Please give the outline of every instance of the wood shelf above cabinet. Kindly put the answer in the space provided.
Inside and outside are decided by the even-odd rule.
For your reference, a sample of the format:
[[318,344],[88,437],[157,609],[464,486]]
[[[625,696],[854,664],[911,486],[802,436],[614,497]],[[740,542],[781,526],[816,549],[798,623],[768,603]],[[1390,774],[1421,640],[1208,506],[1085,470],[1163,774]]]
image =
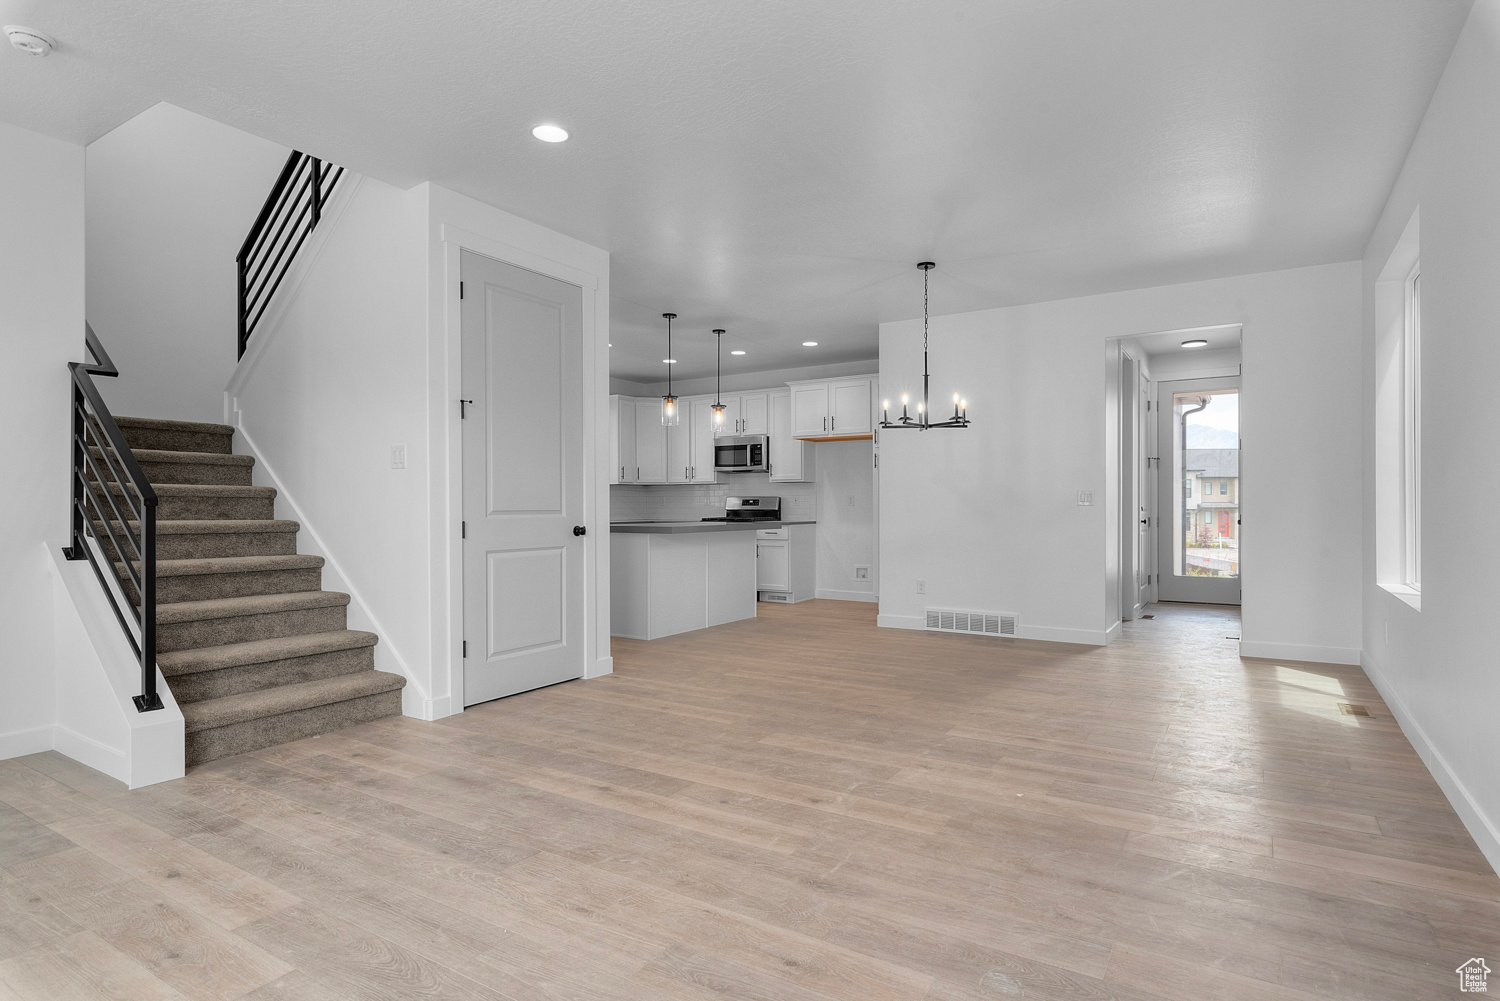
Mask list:
[[873,440],[873,433],[865,433],[867,434],[845,435],[810,436],[799,436],[796,440],[810,442],[840,442]]

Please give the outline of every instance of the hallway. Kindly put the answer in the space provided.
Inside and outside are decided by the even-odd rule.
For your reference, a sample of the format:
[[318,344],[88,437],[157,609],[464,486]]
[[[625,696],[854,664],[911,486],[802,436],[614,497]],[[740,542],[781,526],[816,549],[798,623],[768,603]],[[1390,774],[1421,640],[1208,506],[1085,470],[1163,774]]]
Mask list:
[[[1114,998],[1125,1001],[1450,998],[1456,966],[1472,956],[1500,955],[1500,883],[1359,668],[1239,659],[1237,609],[1159,604],[1107,649],[875,629],[871,604],[816,601],[760,607],[759,618],[649,643],[615,640],[615,675],[497,700],[433,724],[399,716],[194,768],[185,779],[132,792],[51,752],[0,764],[0,1000],[120,997],[328,1001],[335,998],[708,999]],[[1338,703],[1367,706],[1369,718],[1344,714]]]

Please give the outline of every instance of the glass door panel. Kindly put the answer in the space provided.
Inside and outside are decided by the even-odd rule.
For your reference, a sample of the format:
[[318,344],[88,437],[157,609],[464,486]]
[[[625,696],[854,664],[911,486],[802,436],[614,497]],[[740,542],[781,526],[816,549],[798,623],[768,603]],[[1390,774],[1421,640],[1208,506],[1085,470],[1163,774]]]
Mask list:
[[1171,511],[1165,511],[1160,534],[1161,600],[1239,604],[1241,563],[1239,388],[1237,379],[1206,379],[1161,384],[1160,412],[1165,419],[1159,429],[1162,474],[1161,497],[1170,500]]

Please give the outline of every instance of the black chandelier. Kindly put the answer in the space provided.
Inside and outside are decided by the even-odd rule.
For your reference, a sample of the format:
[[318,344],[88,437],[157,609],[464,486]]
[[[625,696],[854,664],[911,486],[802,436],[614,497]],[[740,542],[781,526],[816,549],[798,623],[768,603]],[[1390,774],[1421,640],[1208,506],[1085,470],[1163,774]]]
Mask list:
[[928,273],[936,266],[932,261],[918,263],[917,267],[922,270],[924,287],[923,328],[923,382],[922,399],[917,405],[917,415],[914,419],[908,415],[909,394],[903,393],[901,399],[902,413],[899,419],[893,422],[889,418],[889,400],[882,401],[882,419],[878,427],[884,429],[911,429],[924,430],[932,428],[967,428],[970,423],[967,417],[967,402],[957,391],[953,395],[954,412],[952,418],[939,422],[930,422],[929,403],[928,338],[929,317],[928,294]]

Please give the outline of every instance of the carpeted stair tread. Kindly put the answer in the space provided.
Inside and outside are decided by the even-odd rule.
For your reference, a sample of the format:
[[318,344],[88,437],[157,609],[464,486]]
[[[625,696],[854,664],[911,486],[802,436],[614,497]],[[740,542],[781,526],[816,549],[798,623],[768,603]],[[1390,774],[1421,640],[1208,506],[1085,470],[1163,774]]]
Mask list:
[[345,593],[326,591],[300,591],[295,592],[170,603],[159,605],[157,609],[158,624],[168,624],[348,605],[351,597]]
[[133,448],[132,452],[140,464],[171,464],[171,463],[246,467],[254,465],[254,457],[229,453],[182,451],[140,448]]
[[192,733],[280,715],[310,708],[342,702],[402,689],[406,682],[400,675],[377,671],[368,671],[298,684],[284,686],[181,705],[186,733]]
[[[152,487],[159,497],[250,498],[274,498],[278,492],[272,487],[237,484],[156,483],[152,483]],[[117,496],[123,492],[123,488],[112,482],[109,487]]]
[[233,435],[234,429],[231,425],[148,418],[126,417],[117,416],[114,421],[123,430],[137,428],[147,430],[172,431],[224,435]]
[[[256,572],[303,569],[320,569],[324,564],[324,558],[318,555],[262,555],[161,560],[157,561],[157,578],[165,577]],[[139,570],[139,563],[132,561],[134,566]]]
[[[299,523],[293,520],[265,519],[178,519],[174,520],[158,520],[156,524],[158,536],[169,535],[226,534],[273,533],[297,533],[300,529]],[[138,522],[131,520],[128,524],[131,533],[138,531]],[[111,525],[117,533],[122,529],[121,522],[112,521]]]
[[338,630],[182,650],[158,654],[157,663],[165,678],[175,678],[190,674],[265,663],[376,645],[378,637],[373,633],[356,630]]

